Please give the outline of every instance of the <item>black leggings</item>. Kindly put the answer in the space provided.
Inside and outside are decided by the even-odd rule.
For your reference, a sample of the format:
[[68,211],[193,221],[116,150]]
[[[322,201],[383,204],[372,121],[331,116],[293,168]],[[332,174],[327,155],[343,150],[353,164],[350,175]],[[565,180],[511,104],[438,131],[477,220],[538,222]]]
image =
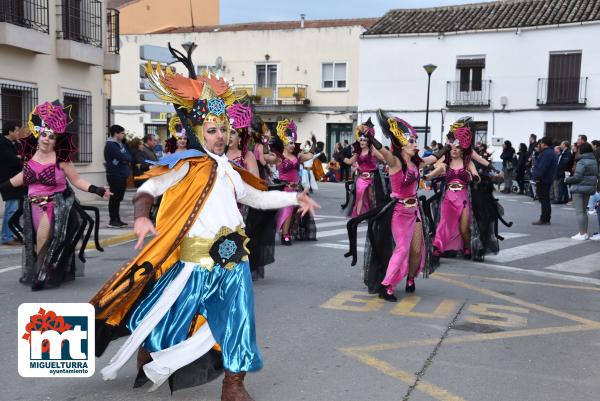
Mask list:
[[109,185],[110,191],[114,194],[110,196],[108,204],[110,222],[117,222],[121,221],[119,212],[120,204],[124,197],[125,192],[127,183],[127,178],[115,177],[111,176],[107,176],[107,180]]

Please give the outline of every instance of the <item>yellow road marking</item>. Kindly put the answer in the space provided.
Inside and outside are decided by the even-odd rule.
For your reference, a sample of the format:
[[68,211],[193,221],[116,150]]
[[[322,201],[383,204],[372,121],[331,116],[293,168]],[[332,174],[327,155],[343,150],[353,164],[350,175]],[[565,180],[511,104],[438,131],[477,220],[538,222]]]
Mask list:
[[428,318],[435,318],[440,319],[447,318],[457,309],[459,304],[457,301],[449,299],[443,299],[437,308],[432,313],[417,312],[413,312],[413,310],[422,298],[418,296],[409,296],[402,299],[390,312],[390,314],[407,317]]
[[595,287],[583,286],[560,284],[542,282],[522,280],[508,279],[491,277],[487,276],[472,275],[453,273],[446,273],[436,272],[435,275],[437,276],[452,277],[462,277],[467,278],[482,279],[492,281],[512,283],[535,285],[551,287],[560,288],[585,290],[594,291],[600,292],[600,287]]
[[436,275],[432,275],[431,278],[437,280],[452,284],[464,288],[489,296],[519,305],[527,308],[544,312],[556,316],[587,325],[595,325],[599,324],[598,322],[571,314],[543,306],[524,301],[517,298],[501,294],[495,291],[479,287],[465,283],[446,277]]
[[[517,330],[502,332],[477,334],[453,337],[449,337],[444,340],[444,344],[455,344],[506,339],[555,334],[597,330],[600,330],[600,324],[592,325],[575,325]],[[396,343],[376,344],[364,346],[346,347],[339,350],[348,353],[352,353],[356,352],[363,353],[368,353],[420,346],[434,345],[439,342],[439,338],[432,338],[420,340],[410,340]]]
[[[350,356],[357,359],[361,362],[378,370],[389,376],[396,378],[412,386],[415,380],[414,374],[398,369],[390,364],[372,356],[363,353],[359,353],[343,351]],[[465,401],[464,399],[430,383],[423,381],[419,381],[418,385],[414,388],[441,401]]]
[[[390,344],[378,344],[369,346],[349,347],[338,349],[343,353],[367,365],[376,369],[389,376],[399,379],[404,382],[411,385],[414,383],[415,379],[414,375],[396,368],[388,363],[368,354],[377,351],[386,351],[410,347],[430,345],[436,345],[440,339],[434,338],[435,339],[414,340]],[[519,330],[507,332],[480,334],[446,338],[443,344],[455,344],[535,336],[543,335],[580,332],[596,330],[600,330],[600,324],[593,325],[577,325],[526,330]],[[464,401],[464,399],[428,382],[420,381],[416,387],[416,389],[440,401]]]
[[[367,312],[376,311],[384,307],[385,301],[376,297],[376,296],[366,294],[360,291],[343,291],[338,294],[320,306],[322,308],[347,311],[362,312]],[[356,305],[349,305],[348,303],[362,304],[360,306]]]
[[[521,306],[515,307],[491,304],[473,304],[468,308],[471,312],[485,316],[504,317],[505,321],[489,320],[469,316],[464,319],[476,323],[491,324],[499,327],[504,323],[510,323],[510,327],[525,326],[527,322],[523,316],[490,311],[490,309],[498,309],[527,314],[530,310],[520,307],[525,307],[580,323],[576,325],[516,330],[506,332],[488,333],[451,337],[444,339],[444,344],[454,344],[469,343],[556,334],[570,333],[600,330],[600,323],[595,321],[557,310],[528,302],[490,290],[454,280],[443,274],[438,273],[432,278]],[[368,354],[375,352],[386,351],[410,347],[436,345],[441,341],[437,338],[418,340],[412,340],[395,343],[340,348],[339,351],[388,375],[411,385],[415,382],[415,375],[396,368],[388,363]],[[428,382],[420,381],[414,388],[440,401],[465,401],[464,399]],[[404,299],[408,299],[401,308],[395,307],[390,313],[406,316],[416,313],[411,311],[422,298],[413,296]],[[416,316],[426,315],[430,317],[440,309],[441,305],[432,313],[420,314]],[[567,288],[582,288],[577,286],[552,285]],[[538,284],[542,285],[547,283],[525,282],[523,284]],[[506,281],[511,282],[520,282],[517,280]],[[377,310],[382,307],[378,305]]]
[[[511,328],[512,327],[527,327],[527,318],[519,315],[492,311],[495,310],[507,310],[513,312],[525,314],[529,313],[529,309],[519,307],[493,304],[477,303],[469,306],[468,310],[473,313],[484,317],[466,316],[464,320],[471,323],[488,325]],[[485,319],[486,316],[490,317],[503,319],[504,320],[494,319]]]

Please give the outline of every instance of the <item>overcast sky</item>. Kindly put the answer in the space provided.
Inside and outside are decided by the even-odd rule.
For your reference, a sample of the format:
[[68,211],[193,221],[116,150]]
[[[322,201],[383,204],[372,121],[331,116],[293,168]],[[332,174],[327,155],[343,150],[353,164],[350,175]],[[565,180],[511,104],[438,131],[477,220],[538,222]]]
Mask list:
[[481,2],[487,0],[221,0],[221,12],[220,19],[221,24],[227,24],[243,22],[249,22],[287,20],[299,19],[301,13],[306,14],[306,19],[326,19],[349,18],[382,17],[388,10],[396,8],[418,8]]

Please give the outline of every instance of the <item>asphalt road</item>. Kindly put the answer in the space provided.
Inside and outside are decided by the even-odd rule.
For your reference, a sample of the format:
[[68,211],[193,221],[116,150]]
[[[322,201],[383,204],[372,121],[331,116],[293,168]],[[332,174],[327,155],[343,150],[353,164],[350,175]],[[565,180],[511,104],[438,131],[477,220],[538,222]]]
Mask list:
[[[323,184],[315,197],[323,206],[317,218],[320,239],[316,242],[296,243],[290,247],[276,247],[276,264],[267,267],[267,277],[255,284],[258,341],[264,355],[265,369],[247,376],[247,389],[257,401],[307,400],[324,401],[408,400],[475,401],[592,401],[600,398],[600,242],[575,242],[568,238],[575,233],[574,211],[565,206],[553,209],[553,225],[538,228],[529,224],[539,216],[539,205],[519,196],[502,197],[508,218],[515,221],[514,227],[500,229],[506,237],[500,254],[482,264],[443,258],[441,267],[431,278],[417,280],[417,292],[408,297],[399,287],[399,303],[388,303],[367,294],[361,278],[361,267],[351,267],[343,255],[346,246],[345,221],[338,211],[344,193],[340,184]],[[0,292],[2,331],[6,340],[0,343],[5,369],[0,378],[0,400],[219,400],[221,381],[171,394],[166,386],[153,393],[131,387],[135,373],[134,360],[124,367],[117,381],[103,382],[99,373],[121,342],[113,344],[98,362],[95,376],[85,379],[24,379],[17,374],[17,307],[24,302],[85,302],[122,262],[134,255],[132,242],[107,249],[104,253],[90,252],[85,276],[58,289],[35,292],[17,282],[19,272],[15,256],[0,255]],[[590,222],[590,231],[598,231],[594,215]]]

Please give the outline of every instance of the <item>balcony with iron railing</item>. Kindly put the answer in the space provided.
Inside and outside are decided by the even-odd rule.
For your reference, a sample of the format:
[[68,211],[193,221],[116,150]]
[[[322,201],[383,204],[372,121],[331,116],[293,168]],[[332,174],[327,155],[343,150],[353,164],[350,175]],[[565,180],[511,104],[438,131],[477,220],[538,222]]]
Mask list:
[[76,0],[56,0],[57,16],[57,58],[71,60],[93,65],[103,65],[104,61],[103,40],[103,12],[103,5],[101,0],[88,0],[84,1]]
[[0,0],[0,45],[6,45],[37,53],[46,54],[50,54],[52,45],[49,33],[49,0]]
[[114,74],[120,72],[120,57],[119,53],[120,49],[120,45],[119,28],[120,30],[119,19],[120,15],[118,9],[107,9],[106,32],[106,44],[104,56],[104,72],[107,74]]
[[537,105],[541,107],[582,107],[586,105],[587,101],[587,87],[588,77],[576,77],[572,78],[538,78]]
[[490,88],[491,90],[491,80],[482,80],[474,81],[448,81],[447,84],[446,103],[447,107],[476,107],[480,108],[485,107],[490,107],[491,103]]
[[262,87],[252,84],[242,85],[234,85],[234,90],[237,95],[246,95],[252,98],[254,103],[258,110],[265,112],[271,111],[276,112],[303,112],[307,110],[310,101],[307,95],[308,89],[307,85],[301,84],[278,84],[273,87]]

